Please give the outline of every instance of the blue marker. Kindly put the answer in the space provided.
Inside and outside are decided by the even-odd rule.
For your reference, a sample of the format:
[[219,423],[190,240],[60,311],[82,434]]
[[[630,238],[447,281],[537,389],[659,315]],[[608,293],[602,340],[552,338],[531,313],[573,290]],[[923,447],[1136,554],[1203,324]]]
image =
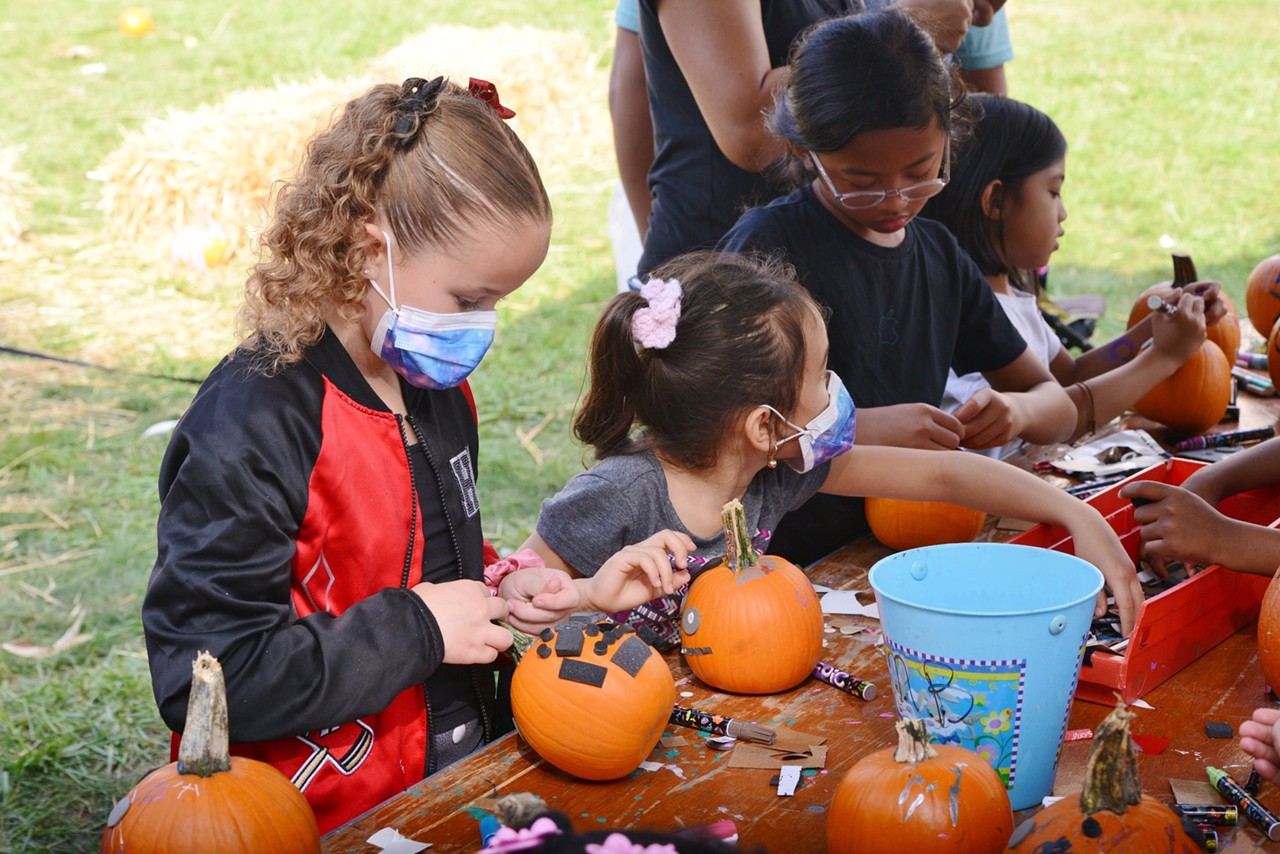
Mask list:
[[481,838],[482,848],[488,848],[492,839],[501,828],[501,824],[495,816],[491,815],[485,815],[480,819],[479,826]]

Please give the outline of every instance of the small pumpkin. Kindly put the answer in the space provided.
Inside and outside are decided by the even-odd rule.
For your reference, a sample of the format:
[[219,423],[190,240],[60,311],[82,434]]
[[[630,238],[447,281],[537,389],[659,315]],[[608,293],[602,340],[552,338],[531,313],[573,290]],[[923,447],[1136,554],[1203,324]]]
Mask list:
[[1249,275],[1246,286],[1246,312],[1256,331],[1263,336],[1268,335],[1280,315],[1280,253],[1264,259],[1256,265]]
[[899,741],[897,748],[887,748],[866,756],[850,768],[839,783],[826,817],[827,845],[830,854],[855,854],[891,847],[904,852],[929,851],[997,852],[1005,849],[1013,829],[1013,817],[1006,787],[991,766],[975,753],[960,747],[930,744],[924,720],[905,720],[895,723]]
[[1085,852],[1194,854],[1202,849],[1184,828],[1181,817],[1165,804],[1142,794],[1129,724],[1134,716],[1119,703],[1095,729],[1093,746],[1086,766],[1084,788],[1078,798],[1064,798],[1036,813],[1017,829],[1009,848],[1018,852],[1068,851],[1078,854]]
[[868,497],[865,502],[865,514],[872,533],[883,545],[896,551],[932,545],[972,541],[983,528],[988,516],[982,511],[947,502],[917,501],[876,497]]
[[272,765],[245,757],[229,757],[226,691],[221,668],[215,657],[204,651],[195,658],[186,725],[180,742],[178,761],[148,773],[112,810],[99,849],[104,854],[197,851],[213,854],[266,851],[282,854],[308,854],[319,851],[319,832],[314,813],[302,793]]
[[1257,648],[1258,658],[1266,681],[1273,691],[1280,691],[1280,574],[1277,574],[1268,585],[1260,609],[1257,625]]
[[[515,629],[518,661],[511,684],[512,713],[520,735],[540,757],[566,773],[588,780],[613,780],[633,772],[657,745],[676,703],[674,680],[667,662],[626,625],[572,618],[533,638]],[[589,726],[583,723],[589,712]]]
[[689,589],[681,617],[681,640],[687,663],[697,677],[715,689],[744,694],[771,694],[790,689],[811,675],[821,655],[824,625],[820,602],[804,571],[782,557],[758,554],[752,542],[741,503],[735,499],[724,506],[722,513],[726,542],[726,557],[721,563],[700,572]]
[[[1153,311],[1147,304],[1148,297],[1155,294],[1166,300],[1171,297],[1174,287],[1184,287],[1198,280],[1196,269],[1190,256],[1182,253],[1173,253],[1174,279],[1151,286],[1141,293],[1130,312],[1127,328],[1133,328]],[[1224,305],[1226,312],[1219,320],[1206,328],[1207,338],[1218,346],[1227,357],[1229,363],[1233,363],[1241,342],[1241,334],[1238,314],[1234,305],[1225,292],[1220,291],[1217,297]]]
[[1134,409],[1141,415],[1183,433],[1200,433],[1218,423],[1223,417],[1230,402],[1231,388],[1231,364],[1218,346],[1206,340],[1194,354],[1172,375],[1154,387],[1134,404]]
[[1279,318],[1268,336],[1267,349],[1267,371],[1275,388],[1280,388],[1280,340],[1280,320]]

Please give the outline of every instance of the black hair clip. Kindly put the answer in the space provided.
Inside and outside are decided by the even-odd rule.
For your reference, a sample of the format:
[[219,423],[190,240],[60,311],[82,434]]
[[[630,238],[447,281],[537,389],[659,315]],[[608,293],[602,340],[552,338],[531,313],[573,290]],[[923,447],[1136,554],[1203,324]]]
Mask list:
[[402,95],[398,107],[398,116],[394,129],[399,147],[406,148],[412,145],[422,124],[421,120],[435,110],[439,94],[445,89],[448,81],[441,75],[429,81],[416,77],[406,79],[402,86]]

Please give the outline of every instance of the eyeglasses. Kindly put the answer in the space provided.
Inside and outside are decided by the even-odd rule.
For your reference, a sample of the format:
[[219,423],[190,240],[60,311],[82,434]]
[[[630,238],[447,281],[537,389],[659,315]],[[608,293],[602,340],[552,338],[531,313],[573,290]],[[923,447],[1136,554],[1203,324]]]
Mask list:
[[891,197],[898,197],[908,202],[925,200],[938,194],[949,183],[950,173],[950,141],[949,136],[944,145],[944,153],[940,177],[900,188],[887,190],[861,190],[844,193],[839,192],[815,152],[809,152],[812,161],[831,194],[840,205],[850,210],[861,210],[878,206]]

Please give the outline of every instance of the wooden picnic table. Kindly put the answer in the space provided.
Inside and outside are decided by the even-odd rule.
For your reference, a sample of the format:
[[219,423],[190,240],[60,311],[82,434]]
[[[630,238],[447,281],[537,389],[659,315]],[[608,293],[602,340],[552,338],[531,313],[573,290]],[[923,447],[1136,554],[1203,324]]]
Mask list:
[[[733,819],[743,851],[792,852],[824,851],[826,810],[845,771],[865,755],[896,743],[894,706],[884,658],[867,637],[876,633],[845,634],[838,630],[828,633],[823,659],[878,686],[879,696],[866,702],[812,679],[789,691],[769,696],[729,695],[712,690],[692,676],[677,652],[667,657],[677,681],[677,703],[732,717],[824,736],[828,750],[823,770],[807,772],[793,797],[780,797],[770,781],[777,771],[729,767],[730,753],[711,749],[698,731],[673,726],[650,758],[662,766],[608,782],[586,782],[568,776],[540,759],[514,732],[324,836],[323,852],[377,852],[366,840],[387,826],[409,839],[432,843],[432,853],[479,850],[478,821],[495,796],[531,791],[572,820],[577,830],[642,828],[667,831]],[[1237,738],[1209,738],[1204,731],[1207,721],[1227,722],[1233,729],[1269,700],[1256,652],[1256,624],[1250,622],[1142,698],[1151,708],[1134,708],[1133,733],[1170,739],[1163,752],[1139,755],[1139,768],[1145,793],[1172,803],[1169,779],[1204,781],[1206,765],[1221,767],[1243,782],[1249,771],[1249,757],[1239,750]],[[870,537],[855,542],[809,568],[812,581],[835,588],[867,590],[866,571],[889,551]],[[1080,789],[1091,740],[1065,742],[1059,757],[1054,794],[1067,795]],[[1241,396],[1241,422],[1221,429],[1244,429],[1277,423],[1280,401]],[[1110,710],[1107,706],[1075,700],[1070,711],[1068,729],[1093,729]],[[1264,837],[1242,817],[1238,828],[1219,828],[1224,843],[1258,845]],[[1258,798],[1269,808],[1280,813],[1280,788],[1266,784]],[[982,537],[1001,542],[1014,535],[990,521]],[[851,622],[849,617],[831,616],[832,628]]]

